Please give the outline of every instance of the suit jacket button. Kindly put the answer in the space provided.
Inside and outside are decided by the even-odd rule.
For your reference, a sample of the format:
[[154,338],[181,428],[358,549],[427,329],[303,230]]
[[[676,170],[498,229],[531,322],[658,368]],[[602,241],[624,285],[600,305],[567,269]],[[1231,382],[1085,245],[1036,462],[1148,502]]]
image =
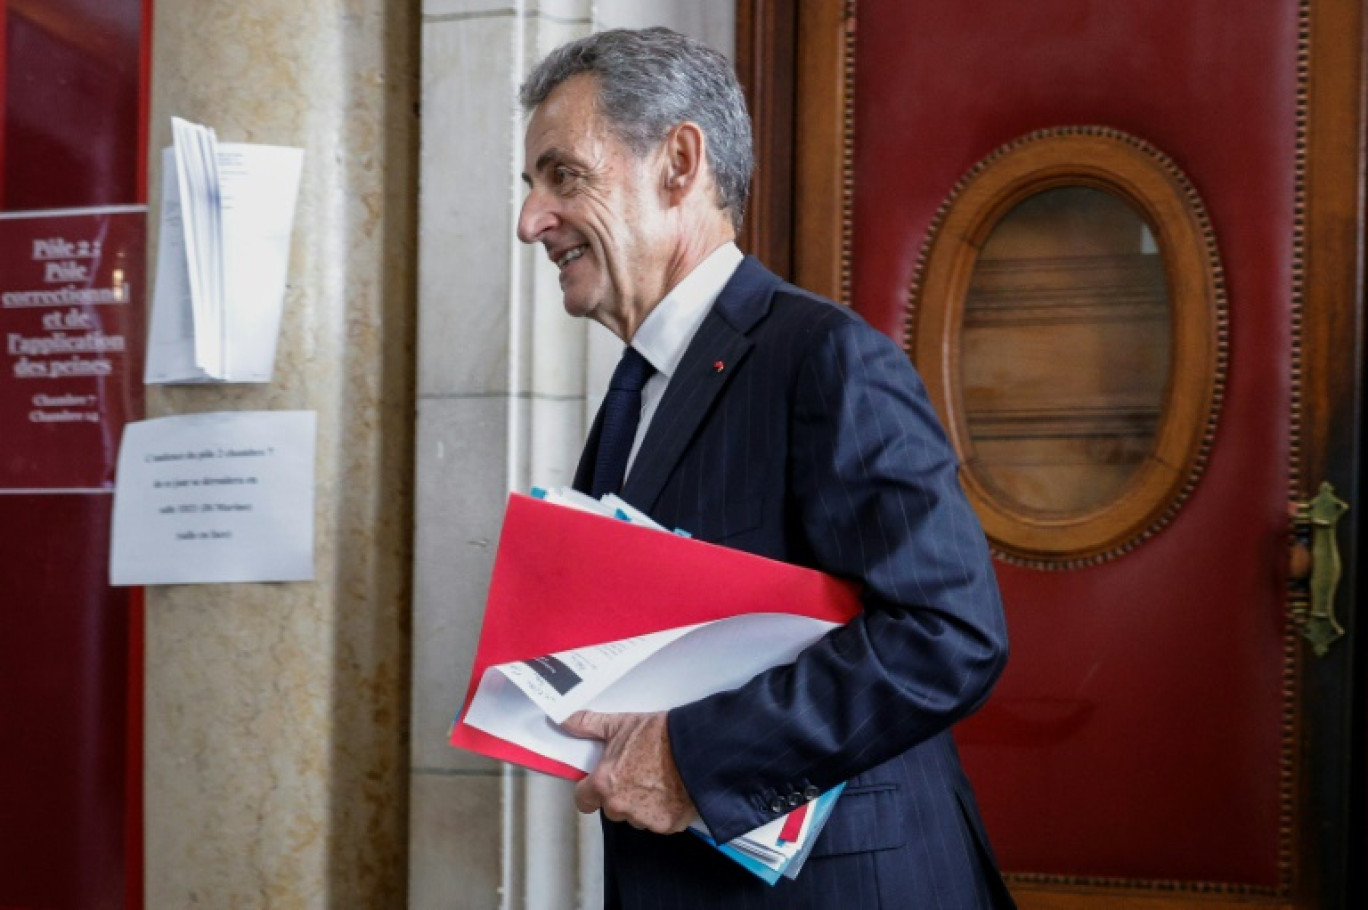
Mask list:
[[803,790],[803,796],[805,800],[810,801],[817,799],[821,795],[821,791],[814,785],[810,784]]
[[795,808],[803,802],[801,795],[796,792],[791,792],[787,798],[787,803],[790,808]]
[[781,797],[776,796],[771,801],[768,807],[770,811],[777,814],[783,812],[785,807],[784,803]]

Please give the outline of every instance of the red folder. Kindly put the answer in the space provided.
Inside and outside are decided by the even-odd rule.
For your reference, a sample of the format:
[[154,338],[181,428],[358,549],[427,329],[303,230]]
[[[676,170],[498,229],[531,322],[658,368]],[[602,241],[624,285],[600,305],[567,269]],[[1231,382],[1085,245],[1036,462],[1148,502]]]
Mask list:
[[572,780],[583,778],[581,771],[466,725],[464,719],[484,672],[490,667],[669,629],[756,612],[788,613],[843,624],[860,612],[856,586],[820,572],[513,493],[508,504],[495,561],[480,638],[465,699],[449,736],[450,745]]

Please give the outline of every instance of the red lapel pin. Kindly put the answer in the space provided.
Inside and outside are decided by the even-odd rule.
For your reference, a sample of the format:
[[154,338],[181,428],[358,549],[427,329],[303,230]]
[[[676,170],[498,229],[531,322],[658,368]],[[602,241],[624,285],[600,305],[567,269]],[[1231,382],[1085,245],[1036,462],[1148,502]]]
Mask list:
[[713,367],[716,372],[721,373],[725,368],[725,362],[719,360],[714,363]]

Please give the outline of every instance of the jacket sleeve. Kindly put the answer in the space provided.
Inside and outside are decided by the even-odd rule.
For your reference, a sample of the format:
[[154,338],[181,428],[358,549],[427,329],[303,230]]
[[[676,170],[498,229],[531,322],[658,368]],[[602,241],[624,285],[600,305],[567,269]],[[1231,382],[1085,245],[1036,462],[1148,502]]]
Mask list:
[[794,663],[765,671],[743,686],[673,710],[669,717],[671,748],[686,787],[714,836],[725,841],[767,822],[804,800],[902,753],[971,713],[984,701],[1007,660],[1006,627],[984,535],[958,481],[956,460],[920,380],[900,348],[859,320],[845,319],[815,337],[797,369],[792,390],[788,492],[798,543],[816,567],[863,584],[863,613],[804,651]]

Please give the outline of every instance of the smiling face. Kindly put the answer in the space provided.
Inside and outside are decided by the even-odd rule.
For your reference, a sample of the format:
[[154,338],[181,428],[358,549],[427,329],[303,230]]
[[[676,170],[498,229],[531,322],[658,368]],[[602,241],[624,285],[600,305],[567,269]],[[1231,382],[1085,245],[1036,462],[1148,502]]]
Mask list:
[[559,270],[564,307],[570,315],[594,318],[628,341],[637,326],[672,285],[671,267],[679,221],[671,219],[664,154],[651,153],[639,158],[613,134],[595,105],[596,85],[593,75],[576,75],[555,88],[534,111],[526,131],[524,179],[529,189],[518,222],[517,235],[524,243],[541,243]]

